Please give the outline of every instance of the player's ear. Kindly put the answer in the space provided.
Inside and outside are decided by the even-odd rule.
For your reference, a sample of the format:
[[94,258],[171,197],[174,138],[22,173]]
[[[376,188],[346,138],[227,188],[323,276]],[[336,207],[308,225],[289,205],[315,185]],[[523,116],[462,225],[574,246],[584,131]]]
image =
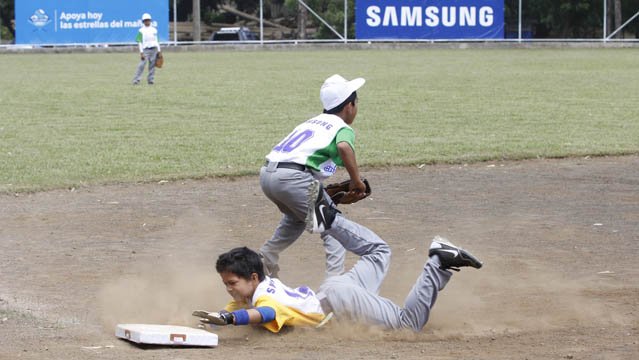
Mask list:
[[259,278],[258,274],[254,272],[255,273],[251,273],[250,277],[250,281],[252,282],[254,281],[258,283],[260,282],[259,279]]

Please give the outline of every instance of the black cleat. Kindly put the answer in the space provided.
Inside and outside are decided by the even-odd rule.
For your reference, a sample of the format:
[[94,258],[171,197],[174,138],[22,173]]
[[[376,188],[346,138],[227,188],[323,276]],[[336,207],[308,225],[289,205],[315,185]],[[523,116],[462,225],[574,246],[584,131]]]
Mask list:
[[482,267],[483,263],[470,253],[467,251],[454,245],[441,237],[437,236],[431,244],[429,251],[429,256],[437,255],[439,257],[441,264],[440,269],[446,270],[447,269],[458,271],[460,267],[472,267],[478,269]]
[[308,205],[308,210],[305,222],[306,222],[306,230],[311,233],[320,233],[326,230],[330,229],[331,225],[334,220],[336,215],[339,211],[330,204],[326,199],[324,195],[324,191],[319,180],[314,180],[309,188]]

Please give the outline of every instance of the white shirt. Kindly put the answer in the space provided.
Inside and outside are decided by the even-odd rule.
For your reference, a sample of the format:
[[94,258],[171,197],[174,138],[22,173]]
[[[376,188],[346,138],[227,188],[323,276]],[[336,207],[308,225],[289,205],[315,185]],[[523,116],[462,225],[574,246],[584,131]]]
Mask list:
[[272,149],[272,151],[265,158],[270,162],[292,162],[305,165],[313,169],[313,175],[318,179],[323,180],[334,174],[338,166],[332,159],[339,156],[338,150],[333,141],[341,128],[350,128],[341,118],[335,115],[327,114],[321,114],[298,125],[288,136]]
[[149,48],[157,47],[158,51],[160,51],[160,47],[157,35],[157,29],[152,26],[142,26],[139,30],[136,40],[138,43],[140,52],[143,52],[144,49]]

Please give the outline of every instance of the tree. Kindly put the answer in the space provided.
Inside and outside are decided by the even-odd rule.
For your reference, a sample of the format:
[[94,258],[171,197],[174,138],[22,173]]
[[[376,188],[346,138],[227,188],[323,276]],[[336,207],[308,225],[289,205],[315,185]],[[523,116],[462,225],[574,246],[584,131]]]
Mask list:
[[[344,0],[305,0],[304,2],[319,15],[339,33],[343,36],[344,12]],[[315,39],[335,39],[337,36],[323,23],[313,16],[309,15],[307,23],[311,23],[318,28]],[[353,38],[355,31],[354,24],[355,20],[354,7],[356,0],[347,0],[348,24],[348,38]],[[298,0],[286,0],[286,5],[290,10],[298,8]]]
[[12,41],[15,37],[15,30],[12,25],[14,18],[14,1],[0,1],[0,29],[1,39],[4,41],[8,40]]
[[[615,28],[619,28],[622,24],[622,11],[621,0],[614,0],[614,12]],[[623,38],[623,30],[616,35],[617,38]]]
[[[624,0],[622,3],[622,13],[627,15],[628,18],[635,15],[639,10],[639,0]],[[624,30],[631,33],[635,33],[635,38],[639,38],[639,18],[635,18]]]
[[[534,38],[598,38],[602,36],[603,18],[603,0],[522,0],[523,24],[532,27]],[[639,0],[624,0],[622,5],[621,0],[607,0],[608,5],[607,34],[622,24],[621,12],[615,17],[616,11],[635,14],[639,9]],[[506,24],[512,27],[517,25],[519,0],[505,0],[505,18]],[[636,32],[639,30],[638,20],[629,28]],[[620,6],[615,8],[616,3]]]

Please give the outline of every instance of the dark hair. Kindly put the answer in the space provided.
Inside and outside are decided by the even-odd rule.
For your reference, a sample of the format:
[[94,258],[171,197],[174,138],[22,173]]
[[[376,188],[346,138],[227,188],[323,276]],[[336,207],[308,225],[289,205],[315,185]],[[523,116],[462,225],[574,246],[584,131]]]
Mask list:
[[229,272],[247,280],[250,280],[252,274],[257,273],[259,281],[263,281],[265,277],[263,265],[259,254],[252,250],[246,247],[238,247],[220,255],[216,263],[216,269],[218,273]]
[[357,92],[355,91],[345,100],[339,105],[330,110],[324,109],[324,111],[322,112],[329,114],[336,114],[342,111],[345,106],[349,103],[354,103],[357,98]]

